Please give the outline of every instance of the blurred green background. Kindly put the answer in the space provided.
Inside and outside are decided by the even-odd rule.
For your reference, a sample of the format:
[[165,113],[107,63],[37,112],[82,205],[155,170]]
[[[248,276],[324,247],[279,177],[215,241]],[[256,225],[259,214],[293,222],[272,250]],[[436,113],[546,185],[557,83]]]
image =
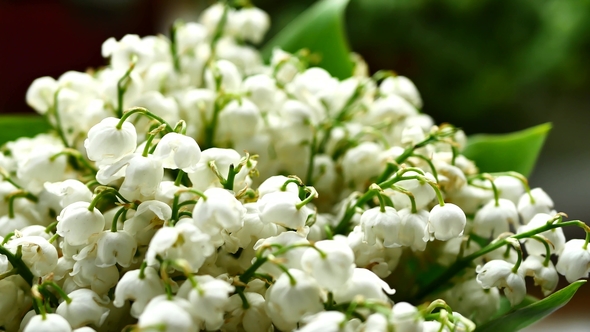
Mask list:
[[[590,206],[587,202],[590,191],[590,146],[587,142],[590,124],[590,0],[351,0],[346,12],[346,27],[351,49],[365,57],[372,72],[381,69],[391,69],[413,80],[421,93],[425,104],[424,110],[438,122],[450,122],[462,128],[468,133],[506,133],[550,121],[554,124],[531,180],[533,186],[542,186],[554,199],[558,210],[567,212],[571,218],[590,220]],[[24,102],[24,93],[34,78],[45,75],[56,77],[67,70],[83,70],[105,64],[99,52],[102,42],[111,35],[119,39],[128,32],[143,35],[165,32],[174,19],[196,20],[200,11],[213,1],[189,0],[0,0],[0,109],[1,113],[30,111]],[[255,4],[268,12],[273,20],[269,38],[316,1],[310,0],[252,0]]]

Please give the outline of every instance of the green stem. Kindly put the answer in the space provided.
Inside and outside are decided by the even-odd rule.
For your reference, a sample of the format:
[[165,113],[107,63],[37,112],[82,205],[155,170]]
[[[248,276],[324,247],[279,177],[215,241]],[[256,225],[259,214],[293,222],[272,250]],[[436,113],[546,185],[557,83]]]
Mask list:
[[306,175],[305,180],[306,178],[305,184],[309,186],[313,186],[313,174],[315,158],[316,154],[317,154],[318,148],[316,147],[317,143],[317,131],[312,125],[313,132],[312,141],[310,145],[310,150],[309,161],[307,166]]
[[304,206],[310,202],[314,199],[318,197],[318,194],[315,188],[313,187],[306,187],[305,189],[309,194],[306,198],[296,205],[297,210],[299,210]]
[[6,234],[6,237],[5,235],[1,244],[2,246],[6,244],[15,234],[14,232],[9,232],[11,233]]
[[380,211],[381,213],[385,213],[386,211],[386,205],[387,207],[384,197],[383,199],[383,194],[380,192],[378,192],[377,195],[378,201],[379,199],[380,207]]
[[173,185],[178,187],[182,184],[182,180],[184,176],[187,173],[183,172],[185,171],[179,170],[177,176]]
[[140,267],[139,278],[140,279],[145,279],[145,270],[147,266],[147,261],[144,260],[141,265]]
[[590,233],[587,229],[586,231],[586,235],[585,240],[583,247],[584,250],[586,250],[590,241]]
[[72,300],[62,288],[53,281],[45,281],[40,287],[40,288],[44,288],[47,286],[51,286],[59,295],[65,301],[69,304],[73,301]]
[[9,195],[8,210],[8,215],[10,219],[14,219],[15,218],[14,205],[14,200],[17,198],[26,198],[31,201],[36,202],[38,201],[38,198],[32,194],[23,190],[19,190],[14,192]]
[[125,211],[126,209],[125,207],[121,207],[116,213],[113,218],[111,225],[111,232],[117,233],[117,224],[120,217]]
[[53,112],[55,119],[56,123],[55,128],[58,133],[58,135],[66,148],[70,146],[69,145],[62,127],[61,125],[61,121],[59,112],[58,101],[58,95],[61,89],[61,88],[56,90],[53,97],[54,99]]
[[50,161],[53,161],[58,157],[62,155],[74,157],[76,161],[77,161],[82,165],[95,174],[99,171],[96,167],[89,163],[78,150],[70,148],[65,148],[64,150],[50,157]]
[[177,22],[173,23],[170,28],[170,37],[171,41],[170,45],[170,49],[173,61],[173,65],[176,72],[180,74],[180,64],[178,52],[177,37],[177,30],[181,23],[177,21]]
[[407,195],[410,200],[411,204],[411,213],[415,214],[416,212],[417,214],[417,209],[414,195],[411,192],[404,188],[397,186],[396,187],[395,185],[391,187],[392,189],[400,192],[406,195]]
[[13,268],[17,269],[19,275],[26,281],[29,286],[33,285],[34,276],[26,265],[18,255],[22,251],[21,246],[18,247],[17,251],[17,255],[14,254],[2,245],[0,245],[0,254],[5,255],[10,263],[12,264]]
[[[458,260],[441,273],[436,277],[431,279],[432,281],[425,286],[412,297],[412,302],[416,302],[421,300],[425,297],[447,284],[448,281],[462,270],[471,265],[472,261],[488,253],[508,244],[508,238],[504,238],[504,239],[493,242],[472,254]],[[509,237],[517,240],[531,237],[540,233],[553,229],[561,227],[574,226],[580,227],[586,229],[587,226],[582,222],[578,220],[565,222],[547,224],[525,232],[511,236]]]
[[426,157],[420,154],[412,154],[413,157],[416,157],[423,160],[424,161],[428,164],[436,181],[438,182],[438,175],[436,169],[433,164],[431,159]]
[[237,172],[234,168],[234,164],[230,164],[226,181],[223,183],[224,189],[231,190],[233,190],[235,178]]
[[122,201],[126,203],[131,203],[121,195],[115,188],[109,187],[103,187],[101,188],[105,188],[97,194],[96,195],[91,202],[88,208],[89,212],[93,212],[95,208],[98,203],[104,196],[111,195],[115,196],[122,200]]
[[123,116],[123,98],[128,86],[130,82],[129,77],[136,64],[136,59],[133,59],[128,70],[125,73],[119,80],[117,83],[117,110],[116,114],[118,118]]
[[550,260],[551,253],[551,249],[549,244],[543,237],[537,235],[530,237],[540,242],[544,245],[546,251],[546,255],[543,264],[544,267],[548,267]]
[[151,112],[145,108],[141,107],[133,107],[120,116],[120,120],[117,125],[116,128],[120,130],[127,118],[134,114],[139,114],[145,116],[158,122],[162,125],[165,125],[165,133],[173,132],[174,130],[165,120]]

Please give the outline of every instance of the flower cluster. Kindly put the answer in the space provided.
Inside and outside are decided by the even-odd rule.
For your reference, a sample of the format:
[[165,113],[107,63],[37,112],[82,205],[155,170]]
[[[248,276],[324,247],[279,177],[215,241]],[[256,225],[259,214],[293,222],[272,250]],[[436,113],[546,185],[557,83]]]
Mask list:
[[410,79],[382,71],[371,78],[358,56],[354,77],[340,81],[321,68],[308,67],[309,55],[303,51],[294,55],[275,48],[268,66],[252,44],[260,42],[270,23],[266,14],[255,7],[232,8],[218,3],[204,12],[199,23],[176,23],[170,37],[129,35],[103,43],[102,54],[111,64],[95,71],[65,73],[56,80],[47,76],[34,81],[27,94],[27,103],[51,122],[55,132],[7,143],[0,158],[0,237],[0,326],[9,331],[100,331],[127,330],[191,331],[210,330],[233,331],[471,331],[500,308],[500,288],[513,306],[521,302],[526,294],[525,277],[530,276],[546,295],[555,290],[559,272],[571,282],[587,276],[590,260],[589,239],[565,241],[562,226],[586,227],[581,221],[564,221],[543,189],[530,189],[524,176],[514,173],[480,174],[475,164],[460,153],[466,142],[463,132],[448,124],[437,126],[421,110],[422,100]]

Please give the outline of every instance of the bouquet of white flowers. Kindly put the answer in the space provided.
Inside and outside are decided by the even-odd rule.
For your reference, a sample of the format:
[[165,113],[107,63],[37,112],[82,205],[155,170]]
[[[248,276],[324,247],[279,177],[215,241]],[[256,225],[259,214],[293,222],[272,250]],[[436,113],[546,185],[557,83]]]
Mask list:
[[[566,303],[583,282],[576,282],[555,294],[559,272],[572,282],[589,274],[590,258],[588,227],[581,221],[565,221],[565,214],[555,212],[551,198],[540,188],[530,189],[524,175],[508,169],[493,169],[494,160],[523,159],[508,153],[517,146],[533,150],[518,171],[529,172],[547,127],[541,127],[498,141],[492,138],[467,139],[461,130],[449,124],[436,125],[422,110],[422,100],[411,79],[382,71],[370,77],[360,56],[333,57],[330,52],[338,52],[339,26],[315,25],[337,18],[347,1],[324,0],[271,45],[298,49],[297,39],[316,27],[320,36],[336,31],[316,68],[319,41],[306,50],[290,53],[275,46],[267,64],[252,44],[260,43],[270,23],[266,13],[249,5],[215,4],[203,12],[199,23],[175,23],[169,37],[127,35],[118,41],[110,37],[101,48],[110,65],[89,72],[66,72],[56,80],[45,76],[34,81],[26,94],[27,103],[50,122],[53,131],[6,143],[0,156],[0,237],[0,327],[7,331],[293,331],[458,331],[515,330],[528,325]],[[525,278],[531,276],[547,298],[540,300],[528,296]],[[562,227],[583,227],[588,237],[566,241]]]

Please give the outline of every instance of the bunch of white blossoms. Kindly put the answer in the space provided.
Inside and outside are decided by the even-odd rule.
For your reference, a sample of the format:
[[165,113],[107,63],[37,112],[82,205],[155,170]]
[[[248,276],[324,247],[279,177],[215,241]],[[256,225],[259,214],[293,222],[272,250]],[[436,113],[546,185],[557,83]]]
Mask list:
[[[431,118],[420,112],[422,101],[413,83],[406,77],[382,73],[370,78],[362,61],[358,59],[354,77],[340,81],[321,68],[307,68],[308,55],[275,50],[267,66],[251,43],[260,42],[270,23],[266,14],[257,8],[232,8],[218,3],[203,12],[200,23],[178,23],[172,28],[171,39],[161,36],[110,38],[101,49],[111,65],[93,71],[65,73],[56,80],[47,76],[34,81],[27,94],[27,103],[51,122],[54,132],[5,144],[1,158],[0,204],[0,327],[7,331],[154,331],[429,331],[471,331],[500,308],[500,288],[514,306],[526,295],[525,277],[531,276],[546,295],[556,288],[559,271],[571,282],[587,276],[590,263],[589,239],[565,241],[562,226],[585,226],[580,221],[566,221],[554,211],[551,199],[539,188],[530,190],[525,178],[517,173],[480,174],[475,164],[460,153],[465,143],[464,133],[450,125],[435,126]],[[529,255],[523,260],[522,245]],[[550,257],[559,257],[555,267]]]

